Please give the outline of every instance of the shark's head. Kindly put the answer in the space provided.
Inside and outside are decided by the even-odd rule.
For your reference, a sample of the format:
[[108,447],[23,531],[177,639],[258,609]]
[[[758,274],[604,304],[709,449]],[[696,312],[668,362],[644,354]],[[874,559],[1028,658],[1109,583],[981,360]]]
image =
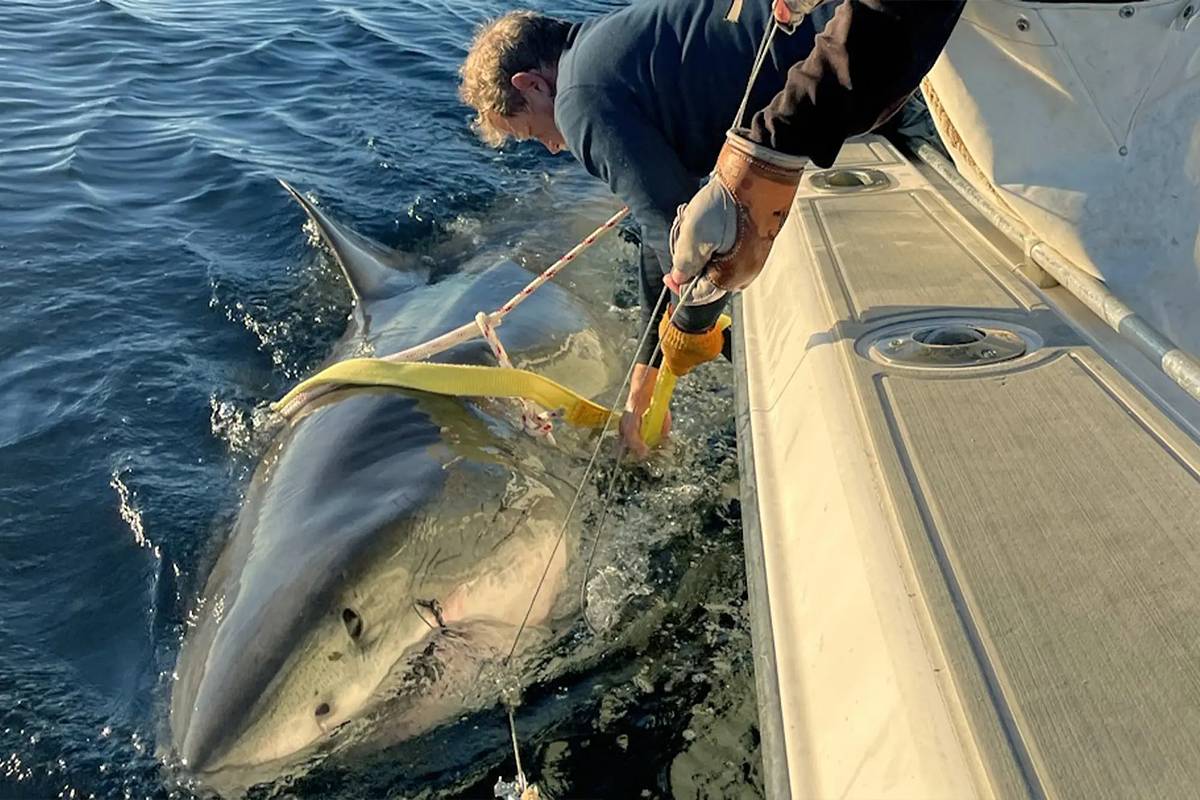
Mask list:
[[255,475],[234,531],[216,565],[194,615],[178,665],[171,724],[178,751],[190,769],[203,770],[224,764],[264,763],[302,751],[357,714],[403,653],[429,633],[429,625],[413,610],[417,592],[445,590],[420,568],[432,515],[438,512],[445,481],[446,453],[433,426],[411,397],[365,392],[314,410],[276,441]]
[[[308,586],[297,585],[290,590],[302,600],[291,607],[258,607],[249,612],[233,612],[253,619],[232,620],[229,625],[241,628],[237,640],[226,630],[218,631],[211,649],[181,662],[181,681],[196,681],[195,690],[179,687],[173,721],[178,752],[186,768],[203,774],[291,762],[327,746],[346,723],[360,719],[379,703],[381,686],[404,679],[391,673],[402,671],[410,654],[418,652],[432,630],[412,607],[416,599],[401,592],[371,592],[371,587],[342,585],[314,595]],[[188,675],[188,670],[202,670],[201,676]],[[288,625],[289,617],[303,624]]]
[[[456,690],[462,700],[462,675],[497,657],[499,641],[511,638],[527,607],[529,591],[548,562],[554,565],[543,600],[530,617],[535,625],[550,617],[566,554],[552,547],[563,510],[565,486],[529,467],[518,469],[502,450],[488,442],[486,428],[447,399],[415,399],[387,392],[359,390],[314,408],[276,441],[256,472],[232,535],[217,562],[190,625],[176,671],[170,726],[178,754],[190,771],[206,773],[291,762],[330,744],[345,723],[386,717],[389,740],[420,734],[454,712],[447,705]],[[460,433],[446,437],[447,422]]]

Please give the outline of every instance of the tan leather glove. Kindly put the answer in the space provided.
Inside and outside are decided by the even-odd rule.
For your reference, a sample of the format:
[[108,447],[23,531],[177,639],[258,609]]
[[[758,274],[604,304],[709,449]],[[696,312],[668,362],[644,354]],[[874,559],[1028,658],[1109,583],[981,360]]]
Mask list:
[[664,365],[676,376],[684,376],[698,365],[712,360],[721,354],[724,340],[723,331],[725,326],[719,323],[702,332],[692,333],[682,331],[671,322],[672,310],[669,306],[659,325],[659,334],[662,348]]
[[803,157],[791,156],[751,142],[737,131],[729,131],[712,177],[687,205],[680,208],[671,230],[672,268],[670,278],[676,285],[683,285],[701,274],[715,287],[728,291],[742,290],[757,277],[786,218],[807,161]]

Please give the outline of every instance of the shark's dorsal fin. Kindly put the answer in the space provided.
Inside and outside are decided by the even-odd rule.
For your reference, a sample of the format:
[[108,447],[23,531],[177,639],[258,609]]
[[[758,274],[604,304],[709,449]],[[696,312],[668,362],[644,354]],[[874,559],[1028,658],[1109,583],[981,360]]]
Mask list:
[[370,301],[393,296],[417,284],[425,283],[426,277],[415,258],[407,258],[402,254],[387,249],[377,243],[334,221],[290,184],[280,179],[280,183],[300,205],[316,227],[321,238],[333,253],[343,272],[357,301]]

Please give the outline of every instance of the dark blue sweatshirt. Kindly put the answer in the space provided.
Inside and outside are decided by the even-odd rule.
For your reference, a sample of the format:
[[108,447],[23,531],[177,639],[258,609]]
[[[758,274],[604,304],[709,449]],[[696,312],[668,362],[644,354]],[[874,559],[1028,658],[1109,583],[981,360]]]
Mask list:
[[[630,207],[643,232],[643,240],[657,258],[643,259],[643,310],[648,316],[662,288],[661,275],[670,269],[668,232],[678,206],[689,201],[714,164],[743,95],[754,58],[771,14],[767,0],[743,0],[736,22],[727,20],[733,0],[641,0],[628,8],[573,26],[558,64],[554,118],[570,149],[591,174],[605,181],[616,195]],[[766,105],[784,86],[788,68],[809,54],[815,36],[834,11],[822,6],[792,35],[777,34],[757,79],[748,107],[749,115]]]

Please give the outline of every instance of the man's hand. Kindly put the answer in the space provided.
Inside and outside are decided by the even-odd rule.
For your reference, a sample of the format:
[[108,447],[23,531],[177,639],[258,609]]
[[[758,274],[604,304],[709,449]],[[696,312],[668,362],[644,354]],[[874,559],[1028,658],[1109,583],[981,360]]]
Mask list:
[[[640,460],[648,457],[649,449],[644,442],[641,434],[642,418],[650,405],[658,375],[658,369],[642,364],[637,364],[632,374],[629,394],[619,428],[621,439],[633,456]],[[669,434],[671,425],[671,418],[669,410],[665,417],[662,430],[662,438],[666,439]]]
[[746,287],[759,273],[789,210],[807,159],[781,153],[753,142],[737,131],[730,131],[720,152],[712,178],[687,204],[679,209],[671,230],[672,269],[666,282],[675,289],[698,277],[717,289],[734,292]]
[[730,251],[736,243],[738,228],[738,212],[736,199],[715,173],[687,204],[679,206],[670,234],[670,246],[672,258],[672,268],[665,282],[678,294],[684,284],[698,276],[714,255],[724,254]]

